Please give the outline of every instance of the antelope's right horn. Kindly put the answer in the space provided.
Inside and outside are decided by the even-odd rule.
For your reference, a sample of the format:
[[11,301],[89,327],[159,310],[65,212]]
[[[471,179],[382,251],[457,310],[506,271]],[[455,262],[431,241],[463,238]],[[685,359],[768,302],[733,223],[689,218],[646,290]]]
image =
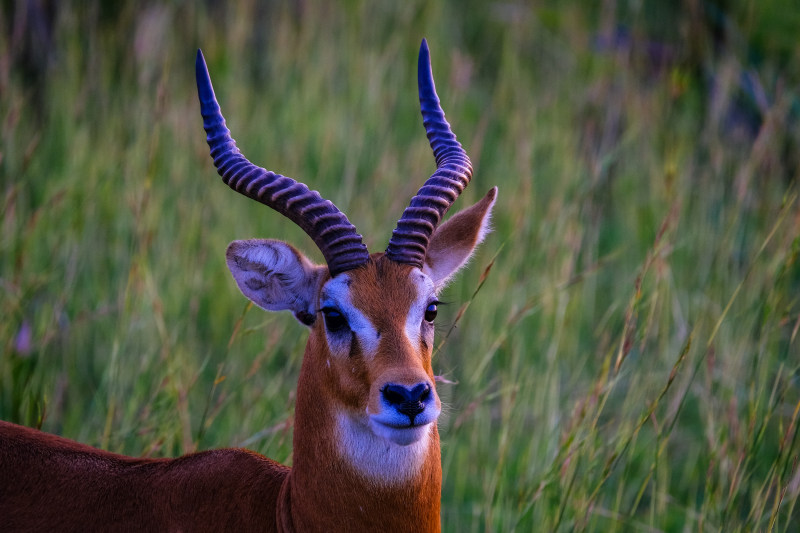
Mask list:
[[292,179],[254,165],[242,155],[231,136],[217,102],[202,52],[198,49],[196,61],[196,78],[201,110],[208,143],[214,164],[225,183],[238,192],[279,212],[294,222],[310,236],[322,253],[327,263],[331,276],[356,268],[369,260],[369,255],[361,236],[343,213],[331,202],[322,198],[317,191],[311,191],[307,186]]

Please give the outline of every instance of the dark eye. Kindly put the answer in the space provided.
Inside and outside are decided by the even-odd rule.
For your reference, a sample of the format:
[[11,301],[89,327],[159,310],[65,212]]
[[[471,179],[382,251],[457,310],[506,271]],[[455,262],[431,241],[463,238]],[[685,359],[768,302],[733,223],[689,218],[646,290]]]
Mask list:
[[332,308],[324,308],[320,311],[323,313],[326,327],[329,331],[334,332],[340,331],[348,327],[346,318],[337,310]]
[[429,322],[433,322],[437,315],[438,310],[437,305],[438,302],[433,302],[428,305],[425,311],[424,317],[425,321]]

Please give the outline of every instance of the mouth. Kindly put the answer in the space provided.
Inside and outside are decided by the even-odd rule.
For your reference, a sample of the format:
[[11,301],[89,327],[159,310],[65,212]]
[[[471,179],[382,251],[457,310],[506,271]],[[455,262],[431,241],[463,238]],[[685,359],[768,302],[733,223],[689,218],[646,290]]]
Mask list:
[[379,416],[371,415],[369,421],[369,425],[374,434],[401,446],[407,446],[418,442],[428,435],[431,426],[430,422],[423,424],[415,424],[399,425],[382,421]]

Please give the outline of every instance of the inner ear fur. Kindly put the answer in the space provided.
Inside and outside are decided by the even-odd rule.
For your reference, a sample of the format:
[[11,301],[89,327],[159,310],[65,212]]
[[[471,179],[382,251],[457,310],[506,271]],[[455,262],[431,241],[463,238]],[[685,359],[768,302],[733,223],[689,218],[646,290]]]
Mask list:
[[497,195],[497,187],[493,187],[478,203],[457,213],[436,229],[428,246],[424,267],[424,271],[432,280],[437,288],[443,287],[469,260],[476,248],[490,231],[489,223],[492,209]]
[[316,317],[315,296],[318,287],[327,269],[323,266],[316,265],[294,247],[284,242],[270,239],[235,240],[228,246],[226,254],[227,265],[240,290],[248,299],[261,308],[271,311],[291,310],[301,323],[308,326],[312,325]]

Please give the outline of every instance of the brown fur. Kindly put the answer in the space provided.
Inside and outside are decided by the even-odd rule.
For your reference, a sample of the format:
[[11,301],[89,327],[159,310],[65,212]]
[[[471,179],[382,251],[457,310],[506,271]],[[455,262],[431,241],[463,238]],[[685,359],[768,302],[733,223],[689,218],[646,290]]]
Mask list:
[[[331,408],[364,410],[372,379],[367,377],[383,374],[391,365],[407,365],[412,357],[417,359],[416,367],[424,368],[432,383],[431,350],[402,353],[391,348],[398,345],[397,339],[405,322],[405,315],[415,294],[409,292],[408,273],[411,268],[374,255],[372,261],[351,274],[354,279],[351,289],[354,300],[382,333],[381,351],[367,365],[362,358],[345,361],[330,357],[332,366],[341,365],[341,369],[328,369],[326,363],[329,356],[325,343],[316,344],[324,335],[324,321],[317,321],[305,354],[298,384],[295,427],[294,464],[288,483],[290,494],[291,510],[286,510],[287,499],[281,501],[280,518],[285,524],[291,523],[299,531],[312,531],[323,526],[330,531],[365,531],[420,532],[440,530],[441,468],[438,430],[434,427],[426,461],[419,475],[410,482],[399,487],[383,487],[364,479],[345,461],[338,457]],[[326,398],[336,398],[334,405],[320,403],[316,392],[322,387]],[[344,367],[350,364],[356,365],[356,373],[348,372]],[[342,394],[349,390],[358,391],[354,394]]]
[[64,532],[115,531],[123,532],[158,531],[274,531],[278,492],[289,472],[288,468],[248,450],[227,449],[202,452],[175,459],[138,459],[102,451],[73,441],[0,420],[0,531],[60,531]]
[[[317,319],[308,341],[298,385],[292,469],[247,450],[229,449],[202,452],[175,459],[138,459],[105,452],[70,440],[0,421],[0,531],[44,531],[55,528],[61,531],[316,531],[439,531],[441,472],[438,432],[434,427],[428,455],[421,472],[410,482],[398,487],[384,487],[364,479],[338,455],[331,408],[364,409],[372,377],[394,366],[416,366],[433,382],[430,348],[394,350],[393,345],[407,344],[402,335],[405,316],[415,294],[408,289],[408,267],[380,258],[351,273],[353,296],[382,332],[380,369],[358,357],[348,360],[330,357],[325,340],[324,321]],[[355,373],[344,368],[355,364]],[[335,368],[325,366],[329,358]]]
[[[117,455],[39,431],[0,421],[0,531],[187,531],[348,531],[435,532],[440,530],[441,467],[439,433],[433,421],[426,448],[421,447],[420,467],[400,481],[381,482],[363,475],[342,454],[336,427],[336,413],[364,413],[386,382],[411,385],[428,380],[435,395],[432,365],[433,326],[422,323],[418,346],[404,333],[410,305],[419,305],[412,273],[423,274],[375,253],[367,264],[349,272],[351,299],[376,328],[379,339],[376,353],[364,354],[357,342],[352,343],[350,356],[332,355],[327,345],[324,320],[313,321],[298,382],[292,469],[244,449],[226,449],[201,452],[174,459],[142,459]],[[447,252],[459,258],[451,269],[438,272],[440,280],[449,277],[470,255],[496,196],[494,190],[465,217],[455,217],[439,229],[452,238],[433,238],[432,249],[447,261]],[[296,258],[291,268],[301,268],[317,290],[328,277]],[[287,245],[286,254],[297,253]]]

